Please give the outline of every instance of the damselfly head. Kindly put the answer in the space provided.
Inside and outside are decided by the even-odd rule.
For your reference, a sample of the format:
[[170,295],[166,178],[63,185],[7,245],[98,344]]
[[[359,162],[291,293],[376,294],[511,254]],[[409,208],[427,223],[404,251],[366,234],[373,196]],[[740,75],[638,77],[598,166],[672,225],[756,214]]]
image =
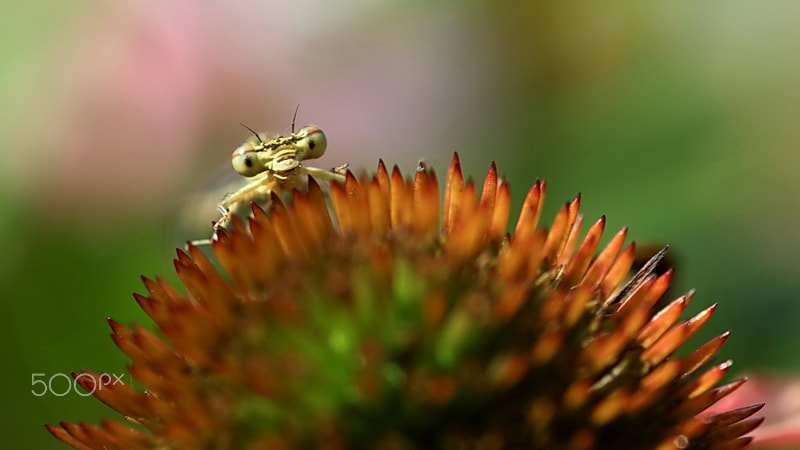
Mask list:
[[299,166],[302,161],[319,158],[325,153],[327,146],[327,140],[325,134],[318,126],[308,125],[288,136],[279,136],[266,141],[262,140],[259,134],[253,131],[254,137],[237,147],[232,156],[232,165],[235,171],[244,177],[252,177],[266,171],[270,171],[278,173],[294,169]]

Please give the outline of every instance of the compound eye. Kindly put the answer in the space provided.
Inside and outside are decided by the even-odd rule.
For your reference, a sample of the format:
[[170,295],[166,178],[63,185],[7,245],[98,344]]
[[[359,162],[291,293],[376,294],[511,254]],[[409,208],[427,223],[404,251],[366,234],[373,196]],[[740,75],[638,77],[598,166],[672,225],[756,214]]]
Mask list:
[[301,147],[302,153],[302,159],[314,159],[319,158],[325,153],[327,146],[327,139],[324,133],[319,127],[312,125],[307,125],[298,131],[297,135],[301,136],[301,139],[298,143],[298,147]]
[[251,143],[245,143],[238,147],[232,154],[232,165],[235,171],[241,175],[247,177],[252,177],[263,171],[259,164],[256,151],[255,151]]

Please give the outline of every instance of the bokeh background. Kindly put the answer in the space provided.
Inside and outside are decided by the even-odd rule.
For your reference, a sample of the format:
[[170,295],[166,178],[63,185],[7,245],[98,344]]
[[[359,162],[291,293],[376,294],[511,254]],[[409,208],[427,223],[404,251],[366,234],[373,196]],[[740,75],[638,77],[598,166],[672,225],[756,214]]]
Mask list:
[[[791,0],[760,2],[738,0],[649,2],[609,5],[598,2],[470,1],[167,1],[118,2],[42,0],[4,4],[0,22],[0,230],[0,436],[7,448],[61,448],[42,427],[45,423],[93,421],[115,415],[92,398],[31,394],[31,374],[51,375],[82,369],[124,374],[126,361],[109,339],[106,318],[151,326],[130,295],[143,290],[139,274],[175,279],[170,263],[175,249],[188,239],[206,238],[232,149],[249,135],[240,122],[265,131],[288,132],[295,105],[300,104],[297,124],[316,123],[328,133],[329,149],[321,168],[348,162],[355,168],[373,168],[380,157],[410,173],[422,157],[443,175],[453,151],[459,151],[466,172],[481,178],[493,159],[511,184],[516,206],[536,177],[548,178],[546,219],[579,191],[588,221],[607,214],[609,235],[626,224],[637,243],[670,244],[678,275],[674,296],[694,286],[698,291],[687,315],[717,301],[719,308],[697,343],[731,328],[734,333],[721,353],[736,360],[735,373],[800,374],[800,310],[797,257],[800,252],[800,125],[800,3]],[[187,224],[186,211],[202,216],[200,231]],[[54,385],[63,393],[67,381],[57,378]]]

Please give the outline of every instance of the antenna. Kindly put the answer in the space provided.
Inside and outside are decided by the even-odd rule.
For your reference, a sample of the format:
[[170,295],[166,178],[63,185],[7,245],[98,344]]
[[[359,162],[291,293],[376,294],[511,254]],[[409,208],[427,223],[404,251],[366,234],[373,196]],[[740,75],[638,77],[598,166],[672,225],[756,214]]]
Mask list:
[[292,118],[291,133],[294,134],[295,132],[295,122],[296,118],[299,108],[300,104],[298,103],[294,112],[293,119]]
[[260,144],[265,145],[266,145],[257,132],[256,132],[252,129],[246,125],[242,123],[239,124],[254,134],[258,140]]

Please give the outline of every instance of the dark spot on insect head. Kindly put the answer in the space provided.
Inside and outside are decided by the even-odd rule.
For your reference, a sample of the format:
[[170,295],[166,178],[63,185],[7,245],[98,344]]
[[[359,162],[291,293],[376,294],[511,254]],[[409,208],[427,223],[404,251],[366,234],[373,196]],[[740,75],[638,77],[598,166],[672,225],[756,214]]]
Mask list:
[[252,162],[251,158],[247,157],[245,159],[245,165],[249,168],[253,166],[253,162]]
[[313,150],[315,147],[315,141],[311,140],[313,141],[310,141],[308,145],[309,145],[309,149]]

